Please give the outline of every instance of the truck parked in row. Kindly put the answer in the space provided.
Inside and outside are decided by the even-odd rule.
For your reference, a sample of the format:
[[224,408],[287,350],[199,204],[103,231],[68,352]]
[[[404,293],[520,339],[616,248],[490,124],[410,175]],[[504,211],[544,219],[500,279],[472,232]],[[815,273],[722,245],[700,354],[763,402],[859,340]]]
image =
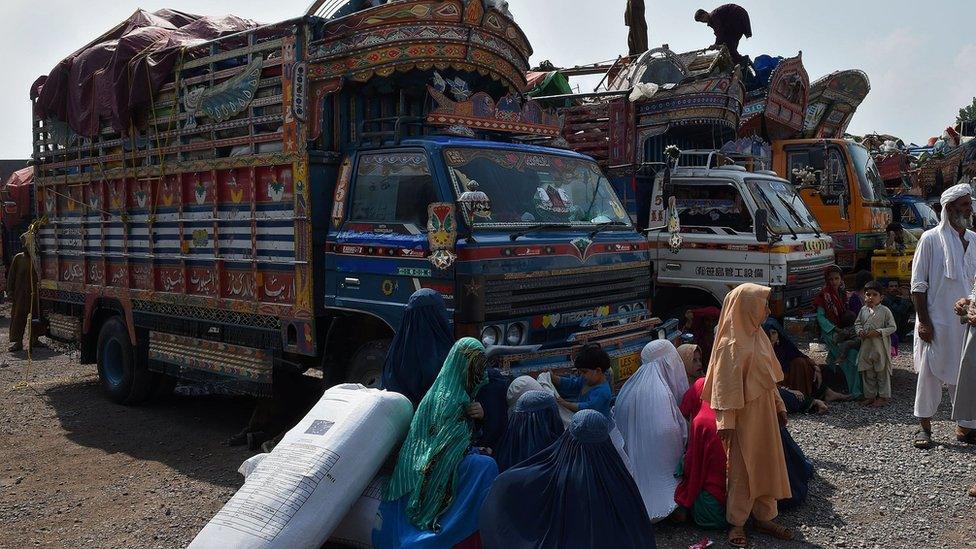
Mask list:
[[[524,144],[519,136],[558,136],[557,119],[534,103],[518,100],[532,48],[514,21],[482,0],[408,0],[332,17],[315,15],[267,26],[250,26],[176,47],[140,48],[122,69],[153,82],[145,112],[131,113],[128,125],[118,125],[120,99],[97,102],[94,113],[58,109],[57,93],[74,94],[75,72],[53,73],[34,87],[34,153],[41,307],[51,337],[79,342],[82,363],[97,363],[103,389],[116,401],[136,404],[177,378],[208,381],[233,392],[268,395],[277,376],[320,366],[329,380],[375,383],[409,297],[420,288],[433,288],[445,298],[457,337],[470,336],[501,349],[499,363],[512,374],[569,367],[575,346],[597,340],[612,354],[618,381],[639,366],[639,350],[652,337],[665,335],[650,313],[649,249],[596,163],[579,153]],[[122,32],[168,16],[178,27],[188,15],[166,10],[152,14],[142,12],[89,46],[81,55],[107,41],[135,40]],[[165,74],[154,73],[164,59],[174,60]],[[138,88],[132,81],[127,106]]]
[[[728,292],[741,283],[751,282],[771,286],[770,308],[774,316],[781,317],[788,313],[808,309],[822,285],[824,269],[835,261],[831,240],[823,231],[789,182],[764,169],[756,159],[730,157],[714,151],[683,151],[668,178],[662,173],[655,179],[648,237],[651,243],[657,297],[654,302],[661,311],[670,311],[693,305],[721,304]],[[668,205],[672,196],[679,221],[681,244],[672,250],[668,225]]]
[[[585,72],[604,72],[605,89],[592,93],[562,94],[538,99],[559,109],[566,121],[562,136],[574,150],[591,155],[601,163],[637,227],[647,230],[652,253],[655,309],[667,318],[679,318],[688,307],[718,306],[732,287],[748,281],[773,287],[773,311],[778,317],[805,313],[822,284],[822,269],[833,262],[833,244],[790,183],[769,170],[769,146],[764,146],[765,156],[756,155],[737,166],[722,145],[734,144],[745,99],[741,69],[734,66],[725,48],[677,54],[664,45],[635,57],[618,59],[613,65],[586,67]],[[682,244],[672,249],[665,216],[670,197],[676,199]],[[671,177],[670,192],[663,183],[666,163],[673,162],[668,150],[681,153]],[[789,117],[799,128],[801,107],[796,106]],[[752,113],[763,118],[765,107]],[[796,57],[786,67],[800,64]]]
[[774,141],[772,145],[773,170],[780,176],[794,182],[801,197],[822,227],[833,239],[839,267],[848,272],[870,270],[873,251],[884,247],[886,226],[893,220],[883,181],[870,153],[860,144],[844,139],[799,139]]

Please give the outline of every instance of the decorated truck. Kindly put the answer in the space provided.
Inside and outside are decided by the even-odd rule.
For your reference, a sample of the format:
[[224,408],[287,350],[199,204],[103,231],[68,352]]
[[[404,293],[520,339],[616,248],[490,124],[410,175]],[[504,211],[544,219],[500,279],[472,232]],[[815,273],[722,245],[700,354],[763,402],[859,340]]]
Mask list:
[[772,141],[773,171],[796,184],[802,198],[822,226],[833,238],[838,265],[847,272],[870,270],[873,251],[884,247],[886,228],[892,218],[884,181],[870,152],[864,146],[844,138],[846,130],[858,107],[871,89],[867,75],[858,70],[843,70],[829,74],[811,84],[803,131],[798,137]]
[[[824,269],[835,262],[831,239],[824,233],[791,184],[763,167],[758,159],[726,155],[713,151],[682,151],[673,169],[655,178],[648,236],[651,244],[657,295],[654,303],[661,311],[673,311],[695,306],[720,305],[729,291],[740,283],[751,282],[772,287],[769,306],[773,315],[779,318],[811,309],[813,299],[822,287]],[[677,215],[678,226],[668,223],[670,198],[674,199],[673,213]]]
[[864,147],[853,141],[838,138],[834,139],[803,139],[775,141],[772,145],[773,170],[779,175],[792,181],[803,200],[825,230],[833,238],[838,266],[848,272],[870,270],[873,251],[885,247],[885,228],[891,223],[892,214],[884,183],[871,155]]
[[14,256],[21,251],[21,244],[20,237],[28,228],[30,224],[34,219],[32,207],[33,185],[33,167],[26,167],[14,171],[0,186],[0,201],[2,205],[0,212],[0,297],[6,289],[6,274]]
[[43,319],[52,337],[80,342],[82,363],[96,363],[103,388],[116,402],[137,403],[176,378],[204,380],[244,394],[269,395],[276,376],[321,366],[329,380],[375,383],[410,295],[430,287],[445,297],[456,335],[481,338],[504,370],[513,374],[569,367],[575,346],[597,340],[611,353],[618,380],[637,368],[641,346],[664,332],[650,312],[649,251],[597,164],[579,153],[525,144],[526,140],[559,134],[556,117],[516,95],[524,86],[531,46],[512,18],[480,0],[402,0],[359,11],[320,12],[316,3],[303,18],[262,26],[238,18],[202,19],[169,10],[137,14],[61,64],[33,88],[36,204],[40,220],[37,239]]
[[[772,307],[777,317],[796,316],[809,310],[813,296],[822,285],[822,269],[833,262],[833,246],[789,183],[764,170],[770,159],[770,147],[752,136],[757,130],[779,136],[800,128],[806,93],[806,74],[798,56],[784,61],[763,87],[751,96],[750,118],[744,127],[740,121],[745,95],[740,68],[733,65],[725,48],[679,54],[662,45],[635,58],[622,58],[611,66],[592,66],[586,70],[605,73],[606,91],[539,97],[539,101],[558,107],[565,120],[562,136],[574,150],[593,156],[602,165],[635,224],[646,231],[651,248],[655,310],[667,318],[680,318],[687,307],[720,306],[728,290],[746,281],[773,287]],[[667,226],[666,214],[670,198],[675,198],[679,231]],[[669,185],[664,182],[669,149],[680,154]],[[732,160],[739,152],[749,156],[749,170]],[[741,130],[750,136],[736,139]],[[670,243],[678,235],[681,244]]]

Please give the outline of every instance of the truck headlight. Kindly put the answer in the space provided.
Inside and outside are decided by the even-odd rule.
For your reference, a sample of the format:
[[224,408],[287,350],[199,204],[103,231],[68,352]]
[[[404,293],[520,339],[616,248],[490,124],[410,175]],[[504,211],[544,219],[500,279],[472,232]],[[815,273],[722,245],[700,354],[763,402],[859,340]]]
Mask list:
[[505,343],[513,346],[522,343],[525,331],[521,323],[514,323],[509,325],[505,333]]
[[486,346],[490,346],[495,345],[499,342],[501,334],[499,328],[495,326],[486,326],[481,333],[481,342]]

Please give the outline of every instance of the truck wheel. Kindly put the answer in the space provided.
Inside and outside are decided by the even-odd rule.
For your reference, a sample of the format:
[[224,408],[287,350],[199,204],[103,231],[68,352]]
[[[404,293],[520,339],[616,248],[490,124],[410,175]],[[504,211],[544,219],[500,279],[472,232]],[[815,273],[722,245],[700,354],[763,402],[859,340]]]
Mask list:
[[128,332],[122,320],[117,317],[112,317],[104,324],[99,334],[97,346],[97,362],[99,378],[104,391],[111,400],[120,404],[137,404],[147,399],[154,386],[152,373],[147,369],[147,356],[143,356],[144,346],[132,347]]
[[364,344],[354,354],[346,372],[346,381],[352,383],[359,383],[367,387],[377,388],[381,386],[383,368],[386,356],[392,340],[384,339],[371,341]]

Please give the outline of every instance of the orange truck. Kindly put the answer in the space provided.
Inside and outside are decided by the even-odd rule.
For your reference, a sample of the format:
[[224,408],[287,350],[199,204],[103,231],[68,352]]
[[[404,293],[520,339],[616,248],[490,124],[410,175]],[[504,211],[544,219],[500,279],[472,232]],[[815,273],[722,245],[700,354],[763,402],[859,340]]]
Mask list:
[[891,222],[892,216],[883,181],[870,153],[862,145],[843,139],[793,139],[774,141],[772,145],[773,170],[780,176],[791,181],[796,187],[807,208],[813,213],[822,228],[833,237],[837,265],[847,272],[870,270],[872,251],[884,247],[886,226]]

